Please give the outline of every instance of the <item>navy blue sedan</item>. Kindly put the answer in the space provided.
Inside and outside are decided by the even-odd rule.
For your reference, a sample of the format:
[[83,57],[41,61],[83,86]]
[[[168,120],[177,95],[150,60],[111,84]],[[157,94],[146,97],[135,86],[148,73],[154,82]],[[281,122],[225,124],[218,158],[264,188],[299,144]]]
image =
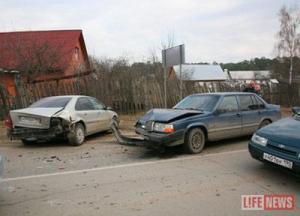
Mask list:
[[298,109],[293,109],[294,114],[293,117],[283,119],[267,126],[259,130],[253,135],[251,140],[249,144],[249,151],[252,157],[261,161],[269,163],[291,170],[300,174],[300,113]]
[[229,138],[253,134],[257,129],[273,122],[280,118],[280,107],[276,105],[268,104],[260,97],[252,93],[245,93],[233,92],[231,93],[217,93],[197,94],[189,96],[181,101],[172,109],[155,109],[151,110],[136,123],[136,133],[144,137],[149,147],[161,147],[178,145],[183,144],[188,153],[198,153],[202,151],[206,141],[214,141]]

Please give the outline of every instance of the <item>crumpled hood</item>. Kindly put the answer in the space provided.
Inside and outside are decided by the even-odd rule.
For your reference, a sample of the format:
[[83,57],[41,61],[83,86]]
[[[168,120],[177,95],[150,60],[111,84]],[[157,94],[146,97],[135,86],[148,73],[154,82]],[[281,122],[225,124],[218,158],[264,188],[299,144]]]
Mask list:
[[50,117],[54,115],[56,113],[63,109],[63,108],[32,108],[28,107],[30,108],[27,108],[15,110],[10,111],[11,116],[12,115],[17,114],[26,114],[45,117]]
[[292,118],[284,118],[259,130],[257,133],[260,135],[265,137],[275,142],[300,148],[300,121]]
[[204,112],[200,111],[194,110],[189,110],[171,109],[153,109],[149,111],[138,121],[142,122],[152,121],[163,122],[167,123],[172,121],[179,120],[179,119],[195,115],[201,114]]

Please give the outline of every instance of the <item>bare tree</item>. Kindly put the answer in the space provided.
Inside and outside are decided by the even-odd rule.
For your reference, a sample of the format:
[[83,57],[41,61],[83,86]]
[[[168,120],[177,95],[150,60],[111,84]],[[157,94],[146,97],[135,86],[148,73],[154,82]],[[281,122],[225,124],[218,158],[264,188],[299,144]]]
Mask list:
[[176,40],[175,34],[171,32],[167,35],[167,39],[166,41],[162,41],[161,44],[161,48],[164,49],[165,49],[175,46]]
[[159,62],[159,59],[157,54],[157,50],[155,46],[151,46],[153,47],[149,48],[149,58],[150,62],[154,63]]
[[300,12],[296,7],[288,9],[284,6],[280,9],[279,13],[280,25],[280,31],[278,32],[278,36],[279,40],[277,45],[278,53],[279,57],[288,57],[290,62],[289,73],[289,84],[293,83],[292,82],[293,74],[293,66],[294,62],[293,61],[296,56],[299,56],[300,50]]

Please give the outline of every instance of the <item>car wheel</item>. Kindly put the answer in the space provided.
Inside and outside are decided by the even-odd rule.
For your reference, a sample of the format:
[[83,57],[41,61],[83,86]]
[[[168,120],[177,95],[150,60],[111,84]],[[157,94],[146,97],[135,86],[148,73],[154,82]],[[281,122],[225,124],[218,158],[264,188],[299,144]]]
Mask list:
[[31,140],[25,139],[21,139],[21,140],[24,145],[32,145],[38,142],[36,141],[38,140]]
[[83,144],[83,143],[85,139],[85,130],[83,124],[79,123],[78,122],[75,126],[75,127],[74,131],[69,133],[68,136],[68,140],[71,145],[78,146],[82,144]]
[[259,129],[266,126],[267,125],[271,123],[269,120],[264,120],[260,123],[259,128]]
[[198,128],[192,128],[188,133],[185,140],[184,147],[186,152],[192,154],[200,153],[203,149],[205,144],[205,135],[202,129]]

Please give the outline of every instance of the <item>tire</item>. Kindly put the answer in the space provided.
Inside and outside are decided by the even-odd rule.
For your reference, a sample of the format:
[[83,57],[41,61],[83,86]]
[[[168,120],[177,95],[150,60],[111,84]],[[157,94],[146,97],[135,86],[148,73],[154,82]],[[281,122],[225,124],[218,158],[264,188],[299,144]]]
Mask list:
[[269,120],[264,120],[260,123],[259,128],[259,129],[266,126],[267,125],[271,123],[271,121]]
[[36,141],[38,140],[31,140],[25,139],[21,139],[21,140],[24,146],[25,145],[32,145],[38,142]]
[[82,123],[77,123],[75,126],[75,127],[74,131],[69,133],[68,136],[68,140],[70,145],[77,146],[82,145],[84,141],[85,137],[85,131],[84,127]]
[[187,153],[191,154],[195,154],[200,153],[203,149],[204,148],[206,139],[205,140],[205,135],[202,129],[198,128],[192,128],[188,133],[185,139],[184,148]]

